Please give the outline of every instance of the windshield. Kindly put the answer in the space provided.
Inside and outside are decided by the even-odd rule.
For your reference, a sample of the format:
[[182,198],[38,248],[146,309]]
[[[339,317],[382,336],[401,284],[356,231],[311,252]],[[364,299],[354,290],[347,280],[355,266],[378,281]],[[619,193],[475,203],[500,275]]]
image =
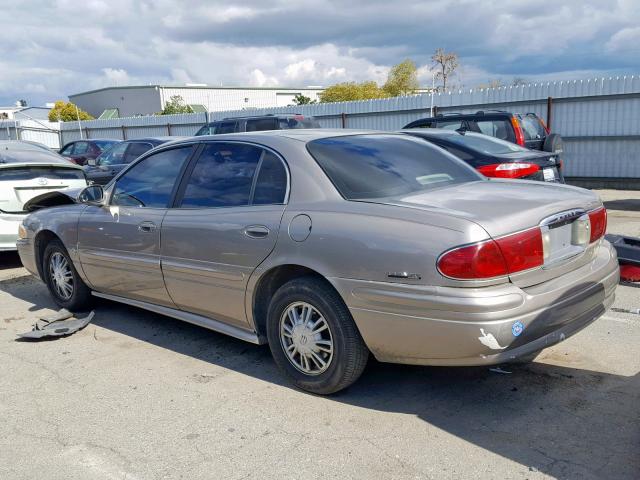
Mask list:
[[113,165],[125,163],[123,159],[124,159],[124,154],[126,150],[130,143],[125,142],[121,142],[114,145],[110,148],[101,153],[96,159],[96,165],[104,166],[109,165]]
[[465,134],[447,136],[445,140],[451,143],[459,145],[490,155],[495,154],[505,154],[521,152],[528,152],[529,150],[518,145],[493,137],[472,132],[467,131]]
[[411,137],[383,134],[373,134],[326,138],[313,141],[306,145],[309,151],[331,180],[344,198],[352,200],[376,199],[425,191],[444,186],[474,181],[484,179],[480,175],[462,161],[432,145]]

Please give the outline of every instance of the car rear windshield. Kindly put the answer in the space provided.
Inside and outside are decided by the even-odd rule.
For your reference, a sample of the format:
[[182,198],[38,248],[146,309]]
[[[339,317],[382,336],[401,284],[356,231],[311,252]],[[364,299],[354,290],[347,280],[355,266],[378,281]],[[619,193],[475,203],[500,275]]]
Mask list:
[[377,199],[425,191],[444,186],[480,180],[482,177],[460,160],[425,142],[413,138],[396,135],[372,134],[325,138],[310,142],[306,147],[342,195],[349,200]]
[[532,115],[523,115],[518,118],[523,129],[525,140],[531,140],[544,139],[546,136],[546,132],[543,127],[539,119]]
[[49,179],[63,180],[70,179],[81,179],[85,178],[83,170],[76,168],[67,168],[38,166],[26,167],[6,168],[0,169],[0,181],[30,180],[42,177]]
[[454,144],[464,146],[469,148],[489,155],[496,154],[506,154],[520,152],[527,152],[527,149],[513,143],[509,142],[485,135],[479,134],[472,132],[467,132],[464,134],[446,136],[447,141]]

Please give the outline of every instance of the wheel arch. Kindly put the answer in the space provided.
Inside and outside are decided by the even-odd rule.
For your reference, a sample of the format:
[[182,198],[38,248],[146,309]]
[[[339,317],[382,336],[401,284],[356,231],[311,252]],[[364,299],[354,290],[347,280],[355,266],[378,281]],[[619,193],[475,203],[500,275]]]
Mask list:
[[44,230],[39,231],[34,238],[34,249],[35,261],[38,271],[39,276],[42,281],[45,281],[44,273],[43,268],[43,258],[46,247],[52,240],[58,240],[62,243],[62,240],[57,234],[52,231],[47,229],[42,229]]
[[319,279],[325,283],[337,293],[342,299],[342,296],[336,287],[326,276],[307,266],[294,263],[290,263],[271,267],[259,276],[256,281],[252,291],[250,304],[247,312],[261,341],[266,340],[266,324],[268,308],[272,297],[279,288],[286,283],[296,278],[311,277]]

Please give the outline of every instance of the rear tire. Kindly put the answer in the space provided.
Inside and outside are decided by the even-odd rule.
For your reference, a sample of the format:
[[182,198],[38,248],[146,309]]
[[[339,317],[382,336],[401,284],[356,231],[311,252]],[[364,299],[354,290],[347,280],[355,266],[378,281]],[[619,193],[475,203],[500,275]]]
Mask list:
[[92,298],[90,289],[82,280],[76,270],[70,258],[66,249],[60,240],[54,239],[47,244],[44,252],[42,269],[45,282],[52,297],[56,304],[70,311],[81,311],[85,310],[90,306]]
[[354,322],[348,309],[337,292],[323,281],[312,277],[303,277],[291,281],[280,287],[271,300],[268,312],[267,325],[267,336],[273,357],[281,372],[298,388],[317,394],[331,394],[343,389],[354,383],[361,375],[366,365],[369,352]]

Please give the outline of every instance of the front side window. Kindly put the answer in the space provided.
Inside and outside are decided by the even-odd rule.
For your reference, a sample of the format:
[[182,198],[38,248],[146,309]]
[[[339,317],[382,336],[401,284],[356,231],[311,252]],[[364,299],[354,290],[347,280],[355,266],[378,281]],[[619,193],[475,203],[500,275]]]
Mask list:
[[66,146],[65,146],[63,150],[60,153],[60,155],[65,156],[70,156],[72,153],[74,146],[74,144],[70,144]]
[[164,151],[151,155],[134,165],[128,170],[116,182],[112,198],[111,205],[144,207],[161,208],[167,208],[175,185],[179,177],[180,172],[185,162],[193,151],[193,147],[189,145]]
[[352,200],[370,200],[422,192],[445,186],[464,183],[484,179],[480,175],[462,161],[426,142],[412,137],[386,134],[369,134],[327,138],[316,140],[308,143],[306,147],[345,199]]
[[211,143],[206,145],[199,157],[192,171],[186,186],[180,206],[184,208],[226,207],[249,205],[250,201],[254,175],[257,169],[263,150],[256,146],[244,144],[228,143]]
[[215,128],[216,124],[211,123],[213,124],[207,124],[202,127],[196,132],[195,136],[211,135],[215,133]]
[[215,126],[215,130],[211,132],[217,134],[234,133],[236,130],[236,123],[234,122],[221,122]]

